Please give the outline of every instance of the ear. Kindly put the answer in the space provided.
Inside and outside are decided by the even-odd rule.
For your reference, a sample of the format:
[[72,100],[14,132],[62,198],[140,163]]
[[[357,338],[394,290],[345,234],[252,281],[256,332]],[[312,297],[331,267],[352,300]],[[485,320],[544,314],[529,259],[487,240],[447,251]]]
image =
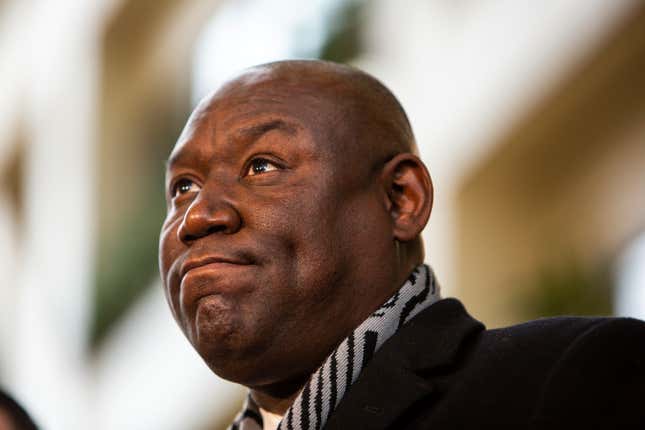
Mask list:
[[393,232],[394,238],[402,242],[410,241],[419,235],[427,223],[432,209],[433,199],[433,186],[427,168],[418,157],[410,153],[401,153],[386,163],[382,171],[382,177],[386,193],[386,207],[393,220]]

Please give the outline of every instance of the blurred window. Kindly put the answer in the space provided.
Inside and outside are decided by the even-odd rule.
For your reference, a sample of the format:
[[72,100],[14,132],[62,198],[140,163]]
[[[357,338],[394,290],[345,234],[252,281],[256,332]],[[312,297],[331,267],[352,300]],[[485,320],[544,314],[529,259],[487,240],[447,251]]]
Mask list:
[[617,268],[617,284],[615,302],[615,314],[618,316],[627,316],[641,319],[645,319],[645,232],[642,232],[636,239],[632,241],[622,253],[619,258]]
[[[347,61],[356,50],[351,39],[354,21],[363,2],[358,0],[236,0],[224,2],[207,25],[197,41],[193,59],[193,83],[192,98],[194,104],[233,74],[249,66],[278,60],[294,58],[323,58],[338,61]],[[341,51],[344,55],[329,53],[330,43],[336,52]]]

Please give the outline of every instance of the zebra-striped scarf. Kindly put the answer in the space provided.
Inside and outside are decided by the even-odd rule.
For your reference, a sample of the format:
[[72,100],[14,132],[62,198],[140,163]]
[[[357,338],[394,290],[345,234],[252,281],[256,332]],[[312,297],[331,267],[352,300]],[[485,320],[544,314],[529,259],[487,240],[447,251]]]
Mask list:
[[[329,355],[322,365],[311,377],[292,405],[286,412],[277,430],[318,430],[323,428],[329,417],[341,400],[350,386],[354,383],[373,355],[382,345],[389,338],[403,325],[424,309],[439,299],[439,287],[436,282],[431,268],[424,264],[417,267],[410,275],[408,279],[396,293],[362,323]],[[263,430],[262,420],[258,407],[249,394],[243,408],[228,430]]]

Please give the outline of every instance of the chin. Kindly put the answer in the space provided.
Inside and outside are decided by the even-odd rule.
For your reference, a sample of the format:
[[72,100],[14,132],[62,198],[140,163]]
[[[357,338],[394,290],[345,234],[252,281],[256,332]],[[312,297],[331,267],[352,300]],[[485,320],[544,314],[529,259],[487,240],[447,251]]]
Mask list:
[[212,337],[198,344],[194,345],[197,351],[211,371],[223,379],[249,387],[270,384],[280,379],[276,372],[280,367],[267,351],[270,345],[260,339],[256,339],[242,335],[238,332],[218,342],[216,338]]
[[233,382],[244,383],[245,375],[244,369],[250,367],[243,364],[251,357],[257,357],[256,353],[248,352],[258,348],[253,348],[253,333],[248,333],[244,329],[245,325],[239,315],[234,313],[215,296],[202,299],[199,304],[193,321],[189,323],[185,332],[191,343],[196,350],[211,370],[220,377]]
[[229,381],[247,386],[251,386],[267,376],[258,370],[263,362],[258,355],[243,352],[247,345],[238,345],[243,350],[237,349],[229,349],[233,345],[228,345],[224,348],[220,345],[200,345],[198,352],[206,364],[214,374],[221,378]]

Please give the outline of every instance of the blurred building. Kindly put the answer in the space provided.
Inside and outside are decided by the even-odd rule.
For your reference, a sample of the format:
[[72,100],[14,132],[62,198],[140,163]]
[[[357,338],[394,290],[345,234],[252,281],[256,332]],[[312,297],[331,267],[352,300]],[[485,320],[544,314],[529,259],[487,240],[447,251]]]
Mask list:
[[166,306],[157,273],[157,236],[164,215],[163,186],[164,162],[194,103],[239,68],[283,58],[323,58],[357,65],[380,79],[398,95],[409,115],[435,185],[435,206],[425,237],[428,262],[433,265],[447,295],[460,297],[473,315],[492,327],[551,314],[612,314],[645,317],[645,83],[641,75],[645,65],[645,2],[634,0],[607,1],[487,2],[404,0],[227,0],[153,0],[39,1],[6,0],[0,3],[0,366],[0,384],[18,397],[45,428],[196,429],[223,428],[239,406],[245,390],[217,378],[209,371],[178,330]]

